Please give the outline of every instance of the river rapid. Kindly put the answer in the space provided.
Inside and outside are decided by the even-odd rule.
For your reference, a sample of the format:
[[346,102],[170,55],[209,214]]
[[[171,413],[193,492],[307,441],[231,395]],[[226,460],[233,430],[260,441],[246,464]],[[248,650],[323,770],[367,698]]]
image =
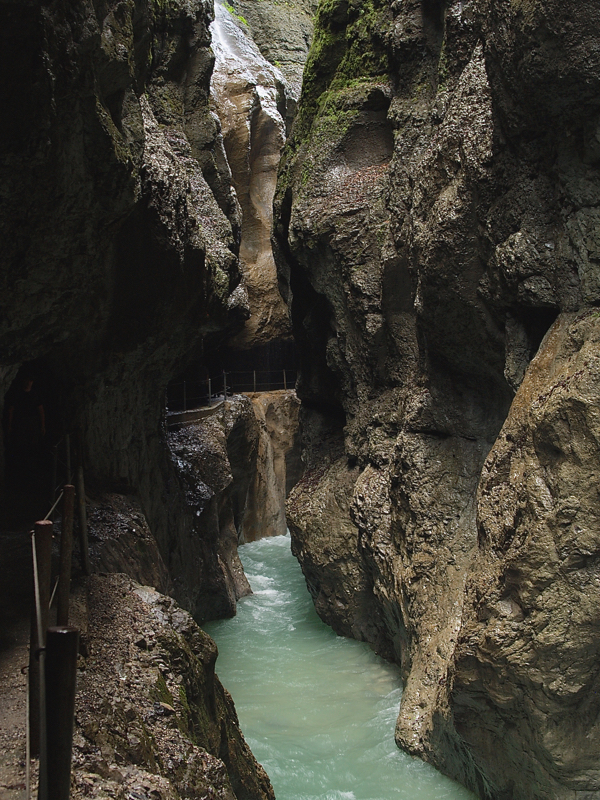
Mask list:
[[318,618],[297,561],[290,552],[290,536],[263,539],[238,549],[254,594],[238,602],[236,618],[205,624],[205,629],[216,640],[219,650],[217,674],[234,698],[242,729],[254,754],[268,772],[278,800],[475,800],[475,796],[426,764],[398,750],[394,742],[394,728],[402,691],[397,667],[378,658],[366,644],[339,637]]

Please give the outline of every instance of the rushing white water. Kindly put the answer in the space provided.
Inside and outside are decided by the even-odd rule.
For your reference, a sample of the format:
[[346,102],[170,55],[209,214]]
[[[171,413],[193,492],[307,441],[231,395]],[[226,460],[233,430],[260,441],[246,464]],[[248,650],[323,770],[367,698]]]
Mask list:
[[273,783],[277,800],[475,800],[473,795],[432,768],[398,750],[394,742],[394,727],[402,691],[397,668],[376,657],[367,645],[338,637],[316,615],[298,564],[290,551],[290,540],[288,536],[265,539],[240,547],[240,555],[254,594],[240,601],[236,618],[205,625],[218,644],[217,673],[234,698],[243,732],[257,759],[263,764]]

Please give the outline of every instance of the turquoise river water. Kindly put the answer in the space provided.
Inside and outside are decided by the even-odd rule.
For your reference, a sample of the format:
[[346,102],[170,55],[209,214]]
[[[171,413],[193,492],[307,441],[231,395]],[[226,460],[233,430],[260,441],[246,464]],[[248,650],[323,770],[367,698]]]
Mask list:
[[397,668],[377,657],[366,644],[339,637],[317,617],[299,566],[290,549],[290,537],[267,538],[240,548],[240,555],[254,594],[240,601],[236,618],[206,624],[205,628],[218,644],[217,673],[234,698],[243,732],[255,756],[263,764],[273,784],[277,800],[475,800],[474,795],[424,763],[398,750],[394,742],[394,727],[402,691]]

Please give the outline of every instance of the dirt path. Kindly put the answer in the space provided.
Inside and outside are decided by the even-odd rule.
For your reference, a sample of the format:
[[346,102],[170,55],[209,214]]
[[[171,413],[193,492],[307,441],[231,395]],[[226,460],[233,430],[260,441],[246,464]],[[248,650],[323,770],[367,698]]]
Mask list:
[[2,615],[0,621],[0,800],[25,800],[25,770],[26,742],[25,731],[26,707],[26,676],[21,670],[28,663],[29,611],[31,584],[31,561],[29,536],[25,533],[1,533],[0,534],[0,607]]

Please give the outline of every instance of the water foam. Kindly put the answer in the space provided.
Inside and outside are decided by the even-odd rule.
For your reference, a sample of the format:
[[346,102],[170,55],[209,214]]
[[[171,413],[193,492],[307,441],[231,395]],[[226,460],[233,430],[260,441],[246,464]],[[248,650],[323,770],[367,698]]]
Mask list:
[[394,741],[394,728],[402,692],[397,667],[376,657],[367,645],[339,637],[318,619],[297,563],[290,552],[290,537],[277,537],[242,546],[240,553],[247,576],[256,594],[240,601],[236,618],[206,625],[208,631],[216,639],[220,653],[217,663],[218,676],[233,695],[244,734],[252,750],[268,772],[279,800],[474,800],[474,796],[430,767],[398,750]]

